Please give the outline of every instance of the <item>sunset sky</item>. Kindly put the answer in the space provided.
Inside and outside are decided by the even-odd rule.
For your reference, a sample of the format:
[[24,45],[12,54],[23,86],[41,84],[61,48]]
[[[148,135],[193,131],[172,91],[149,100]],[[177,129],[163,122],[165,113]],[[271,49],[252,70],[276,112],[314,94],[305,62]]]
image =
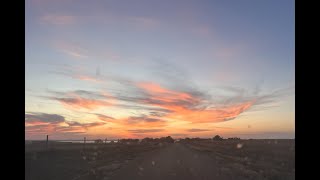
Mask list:
[[25,31],[25,139],[44,139],[47,133],[51,139],[81,139],[85,136],[89,139],[103,138],[114,139],[171,136],[175,138],[192,137],[212,137],[217,134],[224,137],[259,138],[295,138],[295,87],[294,0],[103,0],[26,0]]

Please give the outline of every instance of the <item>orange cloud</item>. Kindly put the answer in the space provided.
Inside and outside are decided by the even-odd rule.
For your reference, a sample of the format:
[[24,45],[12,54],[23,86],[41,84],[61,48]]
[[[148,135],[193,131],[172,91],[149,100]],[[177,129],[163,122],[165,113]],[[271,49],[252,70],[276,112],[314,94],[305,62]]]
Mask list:
[[72,98],[54,98],[57,100],[62,104],[67,107],[70,108],[83,108],[91,110],[96,109],[100,107],[106,106],[110,106],[112,105],[111,103],[99,100],[89,99],[84,98],[80,97],[76,97]]
[[220,122],[230,120],[235,118],[253,105],[253,102],[247,102],[236,105],[232,105],[227,107],[215,109],[203,110],[193,110],[180,107],[169,107],[174,110],[174,113],[168,115],[167,117],[169,118],[176,119],[198,123],[199,123]]
[[138,83],[137,86],[148,92],[148,93],[152,95],[152,99],[161,100],[167,102],[172,102],[179,99],[186,100],[195,100],[195,98],[190,95],[191,94],[180,92],[172,91],[164,88],[157,84],[149,82],[141,82],[143,83]]
[[200,109],[196,107],[201,104],[201,99],[195,97],[191,94],[183,92],[174,91],[166,89],[157,84],[151,83],[139,83],[136,85],[144,90],[150,95],[149,99],[143,101],[148,104],[153,106],[157,106],[171,111],[164,118],[169,118],[175,120],[179,120],[188,121],[196,123],[213,122],[219,122],[233,119],[243,112],[248,109],[254,104],[254,100],[236,104],[234,104],[224,107],[220,108]]
[[113,97],[106,93],[97,93],[88,91],[78,90],[80,91],[75,91],[64,93],[59,93],[55,92],[58,96],[62,96],[60,97],[50,97],[50,99],[56,100],[66,107],[68,108],[77,109],[86,109],[91,110],[106,106],[110,106],[114,105],[115,100]]

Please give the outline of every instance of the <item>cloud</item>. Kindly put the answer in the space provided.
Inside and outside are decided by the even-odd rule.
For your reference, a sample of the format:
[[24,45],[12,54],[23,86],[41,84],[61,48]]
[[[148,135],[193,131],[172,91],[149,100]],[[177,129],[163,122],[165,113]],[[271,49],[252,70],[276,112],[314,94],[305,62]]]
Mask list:
[[116,119],[110,116],[107,116],[102,114],[94,113],[99,119],[105,122],[112,122]]
[[208,106],[205,100],[200,96],[193,95],[189,93],[170,90],[160,86],[160,85],[153,83],[147,83],[143,82],[136,85],[141,88],[141,90],[145,91],[146,97],[139,99],[135,99],[141,103],[147,104],[153,106],[157,106],[171,111],[173,113],[167,113],[165,117],[178,120],[182,120],[201,123],[206,122],[219,122],[233,119],[243,112],[247,110],[255,103],[255,99],[248,99],[248,100],[235,103],[229,103],[229,105],[222,107],[212,107]]
[[207,129],[201,129],[191,128],[193,129],[188,129],[185,131],[192,132],[202,132],[211,131],[213,130]]
[[153,112],[149,112],[150,117],[151,116],[159,117],[163,117],[167,114],[162,112],[157,112],[151,111]]
[[51,133],[49,134],[64,133],[84,133],[90,128],[104,125],[106,123],[104,122],[98,122],[82,123],[75,121],[67,121],[63,116],[56,114],[38,113],[32,112],[34,113],[26,113],[25,116],[25,132],[28,134],[46,134]]
[[[275,103],[282,97],[288,94],[292,94],[290,91],[291,88],[274,91],[270,93],[262,93],[260,88],[255,88],[252,92],[240,87],[226,86],[216,88],[214,99],[208,90],[204,91],[196,87],[196,85],[188,80],[185,80],[179,76],[188,77],[186,72],[174,67],[164,68],[164,74],[168,75],[166,83],[160,83],[149,81],[133,81],[132,79],[115,76],[99,76],[101,81],[108,81],[119,82],[123,90],[115,89],[110,90],[108,95],[97,92],[92,92],[80,90],[63,93],[51,98],[67,106],[78,108],[82,107],[89,110],[93,110],[102,107],[110,106],[132,110],[144,111],[143,116],[130,116],[121,119],[118,123],[122,123],[123,125],[138,124],[145,126],[148,124],[161,127],[165,125],[168,121],[188,121],[194,123],[214,123],[233,120],[245,112],[261,108],[264,109],[272,106],[265,106]],[[107,121],[112,120],[107,118],[101,118]],[[118,103],[111,103],[114,99]],[[169,64],[160,64],[164,66]]]
[[48,124],[50,123],[52,124],[56,124],[61,123],[65,121],[65,118],[63,116],[56,114],[38,113],[26,113],[25,116],[25,121],[27,126],[30,125]]
[[104,82],[102,78],[99,76],[90,75],[86,75],[74,72],[73,71],[73,70],[62,71],[60,70],[61,71],[53,70],[55,71],[50,71],[50,73],[57,74],[57,75],[61,75],[73,78],[74,79],[85,81],[96,83],[102,83]]
[[196,97],[194,97],[190,94],[189,93],[170,90],[162,87],[158,84],[150,82],[140,82],[135,85],[143,92],[144,92],[145,96],[144,98],[136,99],[142,103],[152,105],[159,106],[165,109],[172,110],[169,107],[179,106],[180,107],[186,108],[193,107],[197,104],[198,104],[200,100]]
[[104,101],[91,99],[81,98],[83,97],[65,98],[59,98],[51,97],[51,99],[56,100],[65,106],[65,107],[77,109],[78,108],[82,108],[90,110],[96,109],[100,107],[109,106],[113,105],[109,103]]
[[67,25],[74,24],[76,20],[75,16],[65,15],[52,14],[49,14],[45,15],[40,18],[41,22],[46,24],[61,25]]
[[75,51],[64,49],[62,50],[60,50],[68,55],[78,58],[88,58],[88,56],[83,54],[79,51]]
[[[263,94],[257,95],[257,92],[251,94],[247,91],[245,89],[233,87],[224,87],[220,88],[224,93],[224,95],[218,96],[214,100],[204,98],[209,96],[204,92],[196,91],[187,92],[170,89],[153,82],[131,82],[127,89],[126,95],[122,95],[118,93],[110,94],[80,90],[54,94],[58,97],[51,97],[49,98],[55,100],[70,108],[82,108],[92,110],[102,107],[111,106],[122,108],[142,110],[149,111],[148,115],[126,117],[122,122],[125,124],[135,124],[139,123],[143,125],[149,123],[154,125],[163,126],[166,122],[167,119],[178,121],[188,121],[194,123],[211,123],[234,120],[242,113],[248,111],[253,107],[269,104],[274,102],[281,96],[286,94],[281,89],[268,94]],[[111,119],[100,117],[98,118],[110,121]],[[115,99],[117,103],[112,103]]]
[[234,129],[230,127],[223,127],[215,126],[214,129]]
[[[164,116],[168,113],[174,112],[173,111],[166,109],[157,107],[153,107],[147,106],[143,104],[137,105],[131,105],[121,104],[117,104],[117,107],[125,108],[135,110],[141,110],[150,111],[149,114],[151,116],[163,117]],[[139,103],[139,100],[135,99],[137,98],[133,98],[129,100],[127,99],[123,101],[131,102],[135,102]],[[122,100],[124,99],[120,99],[118,100]]]
[[88,57],[88,50],[84,48],[78,43],[73,43],[62,41],[55,41],[53,44],[56,49],[58,49],[58,51],[62,52],[68,55],[69,56],[73,57],[77,59],[89,58]]
[[97,83],[104,83],[111,82],[120,84],[124,86],[131,86],[133,82],[130,78],[125,78],[120,76],[110,75],[111,74],[107,75],[109,76],[103,75],[99,72],[98,74],[96,69],[96,71],[94,74],[86,73],[82,72],[82,68],[80,67],[68,66],[70,67],[65,67],[58,69],[50,71],[48,72],[55,74],[64,76],[79,80]]
[[69,127],[81,127],[86,129],[92,127],[100,126],[105,124],[107,123],[102,122],[98,122],[86,123],[82,123],[71,121],[65,123],[69,125]]
[[139,116],[130,116],[126,118],[121,119],[117,121],[119,125],[120,124],[124,127],[138,127],[136,128],[143,127],[163,127],[167,125],[167,121],[162,119],[155,118],[149,117],[145,115],[141,115]]
[[161,132],[165,130],[163,129],[134,129],[132,130],[128,130],[128,132],[133,133],[138,133],[136,134],[145,133],[150,133]]
[[59,102],[63,105],[68,108],[76,109],[80,108],[81,109],[86,109],[91,110],[106,106],[110,106],[114,105],[110,102],[113,100],[112,96],[108,95],[105,93],[100,93],[82,90],[78,90],[74,91],[66,92],[62,92],[48,91],[55,96],[46,97],[48,98]]
[[59,40],[56,40],[52,41],[52,47],[58,51],[73,58],[74,59],[80,60],[89,59],[90,56],[90,60],[94,59],[97,60],[110,61],[117,62],[122,59],[120,54],[111,47],[110,47],[106,45],[101,48],[97,47],[93,48],[80,41],[75,41]]
[[[283,94],[282,91],[276,91],[270,94],[260,95],[249,95],[245,90],[231,87],[224,87],[223,90],[232,92],[230,94],[222,96],[213,103],[202,97],[207,97],[201,93],[190,93],[173,90],[163,87],[158,84],[150,82],[136,82],[138,83],[133,83],[134,87],[130,88],[135,90],[135,96],[125,96],[117,94],[111,95],[81,90],[63,93],[56,93],[57,97],[50,97],[68,107],[77,108],[84,108],[89,110],[93,110],[100,107],[111,106],[133,109],[149,110],[148,116],[144,115],[135,117],[135,116],[126,118],[124,122],[128,124],[143,123],[153,123],[161,126],[166,122],[165,119],[169,119],[179,121],[188,121],[194,123],[204,123],[228,121],[235,119],[241,114],[249,110],[254,106],[262,105],[274,102],[278,96]],[[137,105],[131,105],[118,103],[116,104],[110,102],[114,99],[126,103],[133,103]]]
[[134,117],[136,116],[132,116],[128,118],[128,122],[130,123],[143,122],[149,123],[150,121],[150,123],[157,122],[165,122],[165,121],[160,119],[147,117],[148,116],[142,116]]

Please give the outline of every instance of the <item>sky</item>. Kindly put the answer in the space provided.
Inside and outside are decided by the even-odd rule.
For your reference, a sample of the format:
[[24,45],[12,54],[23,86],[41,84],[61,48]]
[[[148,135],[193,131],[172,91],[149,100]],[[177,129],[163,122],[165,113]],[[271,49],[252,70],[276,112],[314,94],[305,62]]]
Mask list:
[[47,134],[52,139],[63,140],[88,138],[86,139],[106,138],[110,139],[156,137],[171,136],[175,138],[195,137],[208,138],[218,134],[223,137],[258,138],[295,138],[295,91],[294,0],[153,0],[49,0],[26,0],[25,13],[25,139],[45,139]]

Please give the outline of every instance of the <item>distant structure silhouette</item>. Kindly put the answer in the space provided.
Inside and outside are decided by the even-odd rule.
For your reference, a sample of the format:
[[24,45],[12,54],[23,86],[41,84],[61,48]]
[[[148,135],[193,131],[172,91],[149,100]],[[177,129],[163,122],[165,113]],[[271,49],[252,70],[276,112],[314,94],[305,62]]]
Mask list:
[[102,139],[98,139],[93,142],[97,144],[102,144],[103,142],[103,140]]

